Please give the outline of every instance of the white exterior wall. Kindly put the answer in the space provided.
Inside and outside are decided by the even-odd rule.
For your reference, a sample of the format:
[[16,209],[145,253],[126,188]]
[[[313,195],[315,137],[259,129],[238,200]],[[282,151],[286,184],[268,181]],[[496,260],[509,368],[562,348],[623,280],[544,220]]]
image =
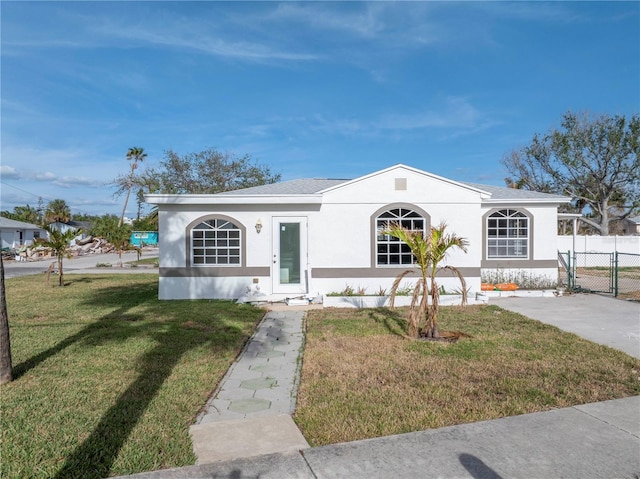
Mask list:
[[[187,264],[187,254],[186,229],[189,224],[201,218],[218,214],[233,218],[236,224],[245,228],[245,267],[272,267],[272,217],[288,217],[311,216],[316,212],[310,211],[305,212],[283,205],[275,211],[237,206],[200,205],[184,206],[169,205],[159,211],[159,231],[163,232],[159,237],[159,263],[161,268],[185,268]],[[271,275],[208,277],[168,277],[161,274],[159,282],[159,299],[195,299],[199,298],[212,299],[219,298],[236,299],[258,285],[261,292],[268,295],[272,293]],[[255,226],[259,218],[262,224],[261,232],[257,233]]]
[[[261,294],[269,296],[273,294],[272,279],[274,244],[272,226],[274,217],[306,217],[308,226],[307,293],[312,296],[342,291],[347,286],[366,289],[367,294],[373,294],[382,289],[389,290],[395,278],[389,270],[376,268],[373,249],[375,234],[372,217],[383,208],[404,205],[408,208],[417,207],[429,215],[432,227],[446,221],[448,232],[469,240],[468,254],[453,248],[445,264],[476,272],[464,275],[471,293],[480,291],[480,266],[486,258],[483,215],[492,209],[519,208],[510,203],[483,205],[484,193],[452,182],[408,169],[397,168],[377,173],[339,186],[324,193],[321,204],[274,204],[274,198],[267,199],[271,204],[261,204],[258,198],[254,204],[162,204],[159,213],[160,230],[159,241],[161,269],[159,299],[237,298],[259,286]],[[216,213],[232,218],[245,228],[245,268],[253,268],[261,274],[246,276],[197,276],[198,267],[187,270],[186,227],[196,220]],[[557,267],[551,263],[557,260],[557,205],[544,205],[522,205],[533,217],[532,257],[525,261],[511,260],[506,272],[557,279]],[[438,282],[449,292],[461,288],[458,278],[447,276],[438,278]],[[396,179],[406,179],[406,189],[397,188]],[[254,226],[259,219],[263,225],[259,235]],[[407,276],[405,283],[413,283],[416,276]],[[537,261],[547,261],[544,265],[534,266]],[[194,277],[187,276],[195,271]]]
[[[468,239],[469,243],[468,254],[453,248],[446,264],[458,267],[478,268],[482,250],[480,212],[481,196],[479,192],[423,175],[417,175],[410,171],[392,171],[350,184],[325,193],[320,213],[311,218],[309,223],[310,251],[310,263],[312,268],[371,268],[374,264],[372,216],[381,209],[399,204],[420,208],[430,216],[431,225],[435,226],[443,221],[447,223],[447,231]],[[354,288],[365,288],[369,295],[381,289],[390,289],[395,278],[382,275],[378,277],[359,277],[313,278],[310,287],[312,294],[323,294],[342,291],[347,285]],[[446,277],[438,280],[448,291],[460,288],[459,279]],[[469,287],[475,292],[480,290],[480,276],[466,278]],[[395,178],[407,178],[407,190],[396,190]],[[406,283],[414,283],[416,276],[407,276]],[[377,268],[383,272],[385,268]]]
[[[159,231],[163,231],[159,238],[159,263],[161,268],[185,268],[187,264],[187,257],[188,253],[186,235],[186,230],[188,225],[199,218],[215,213],[215,208],[198,206],[182,207],[172,205],[159,212]],[[159,299],[193,299],[236,298],[240,296],[251,283],[251,279],[240,277],[168,277],[161,274],[159,281]],[[231,213],[225,209],[223,214],[237,219],[237,223],[246,227],[247,243],[251,242],[251,234],[255,232],[255,228],[249,228],[247,222],[251,218],[246,214]],[[249,264],[256,248],[248,248],[245,261]]]
[[[3,228],[0,230],[1,248],[17,248],[22,245],[31,245],[34,240],[34,235],[37,231],[43,239],[46,237],[46,230],[17,229],[13,228]],[[21,234],[22,236],[22,242],[21,239]]]

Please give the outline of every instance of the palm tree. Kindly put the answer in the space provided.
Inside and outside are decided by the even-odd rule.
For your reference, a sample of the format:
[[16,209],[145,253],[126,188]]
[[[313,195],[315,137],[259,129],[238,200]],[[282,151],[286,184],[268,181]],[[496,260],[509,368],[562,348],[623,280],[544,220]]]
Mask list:
[[70,208],[63,199],[54,199],[48,203],[45,213],[45,222],[48,223],[57,223],[55,222],[65,223],[69,222],[71,218]]
[[138,162],[142,162],[147,156],[143,148],[137,147],[133,147],[128,149],[126,156],[127,160],[130,161],[132,160],[131,167],[131,171],[126,183],[127,192],[124,205],[121,216],[118,223],[118,228],[122,225],[131,190],[133,186],[134,181],[135,171],[138,165]]
[[[446,225],[443,221],[439,226],[430,228],[430,233],[426,237],[422,230],[409,230],[397,223],[391,224],[383,233],[399,239],[408,245],[414,257],[415,264],[419,269],[420,277],[414,287],[408,320],[407,333],[410,337],[415,338],[419,336],[436,339],[440,337],[437,320],[440,293],[436,278],[437,273],[442,270],[449,270],[460,279],[462,287],[462,303],[466,304],[467,296],[466,283],[460,271],[450,265],[440,266],[451,248],[457,247],[466,253],[468,244],[466,239],[453,234],[446,234]],[[403,278],[409,274],[415,273],[415,269],[402,272],[395,280],[391,290],[391,306],[393,307],[397,290]],[[424,318],[424,326],[420,332],[420,321]],[[428,298],[430,294],[431,301],[429,305]]]
[[59,277],[59,286],[63,286],[63,257],[71,258],[68,248],[70,241],[80,234],[81,230],[79,229],[70,229],[63,233],[60,229],[55,229],[48,225],[44,225],[44,229],[48,232],[48,239],[39,239],[38,244],[53,250],[57,257]]
[[4,268],[3,261],[0,254],[0,385],[4,384],[13,380],[12,369],[12,363],[9,328],[5,289]]

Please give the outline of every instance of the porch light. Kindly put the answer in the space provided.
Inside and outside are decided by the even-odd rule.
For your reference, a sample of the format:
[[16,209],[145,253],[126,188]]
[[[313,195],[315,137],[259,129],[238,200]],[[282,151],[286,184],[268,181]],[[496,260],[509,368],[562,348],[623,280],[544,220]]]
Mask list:
[[261,232],[262,228],[262,222],[260,218],[259,218],[256,223],[255,226],[256,232],[259,234]]

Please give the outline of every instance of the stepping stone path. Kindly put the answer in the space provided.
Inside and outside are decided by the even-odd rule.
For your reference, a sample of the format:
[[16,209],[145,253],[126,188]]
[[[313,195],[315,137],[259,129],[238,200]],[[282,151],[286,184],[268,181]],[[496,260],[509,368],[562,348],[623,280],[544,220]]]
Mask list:
[[295,411],[296,395],[301,363],[300,357],[304,340],[303,322],[305,311],[271,311],[266,314],[241,354],[230,368],[212,398],[208,402],[203,413],[197,418],[196,424],[243,419],[268,415],[291,414]]
[[304,341],[304,311],[272,311],[266,314],[241,354],[230,368],[213,396],[190,430],[194,451],[200,464],[275,453],[287,453],[309,448],[308,444],[291,417],[295,409],[297,387],[299,379],[302,349]]

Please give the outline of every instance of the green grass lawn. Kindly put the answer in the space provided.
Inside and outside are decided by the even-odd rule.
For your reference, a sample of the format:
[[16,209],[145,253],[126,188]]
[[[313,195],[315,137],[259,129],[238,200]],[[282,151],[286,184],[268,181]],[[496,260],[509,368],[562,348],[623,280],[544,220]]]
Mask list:
[[0,388],[1,419],[0,476],[10,478],[101,478],[195,463],[188,430],[198,412],[264,314],[264,310],[223,301],[158,301],[157,296],[158,274],[77,275],[65,275],[66,287],[47,286],[43,275],[8,279],[6,285],[15,381]]
[[[157,301],[157,274],[73,275],[65,276],[67,287],[47,286],[43,275],[6,280],[15,381],[0,388],[0,476],[10,478],[101,478],[195,463],[188,429],[265,311],[224,301]],[[319,445],[457,424],[640,394],[640,360],[493,306],[441,308],[441,329],[461,330],[474,336],[451,344],[403,340],[403,310],[318,310],[309,312],[306,348],[295,420],[311,444]]]
[[640,394],[640,361],[621,352],[582,339],[577,336],[494,306],[440,307],[440,329],[462,331],[473,336],[453,343],[406,340],[402,336],[405,310],[357,310],[329,309],[310,311],[307,317],[307,337],[295,420],[310,443],[315,446],[428,429],[522,414]]

